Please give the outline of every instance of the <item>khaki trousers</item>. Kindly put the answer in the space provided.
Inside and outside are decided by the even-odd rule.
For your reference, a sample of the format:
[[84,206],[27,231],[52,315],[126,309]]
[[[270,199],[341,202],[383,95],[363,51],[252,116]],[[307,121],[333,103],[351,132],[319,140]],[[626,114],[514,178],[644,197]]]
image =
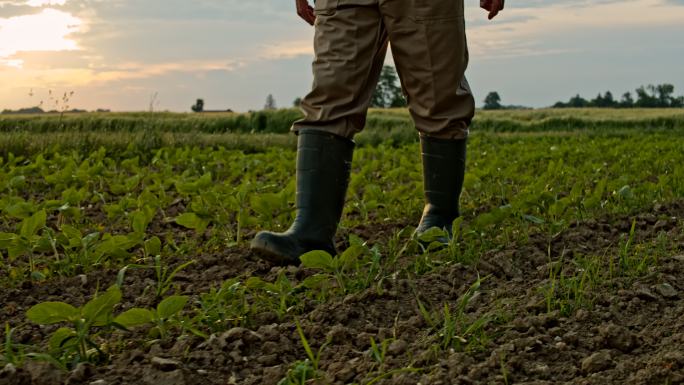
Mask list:
[[367,110],[382,69],[389,43],[411,115],[418,130],[425,135],[447,139],[458,139],[467,137],[470,123],[474,114],[475,104],[469,85],[464,75],[468,62],[468,54],[465,30],[463,0],[317,0],[315,6],[316,19],[314,44],[315,58],[313,65],[314,83],[311,91],[301,102],[305,117],[293,125],[293,132],[305,128],[312,128],[351,138],[365,127]]

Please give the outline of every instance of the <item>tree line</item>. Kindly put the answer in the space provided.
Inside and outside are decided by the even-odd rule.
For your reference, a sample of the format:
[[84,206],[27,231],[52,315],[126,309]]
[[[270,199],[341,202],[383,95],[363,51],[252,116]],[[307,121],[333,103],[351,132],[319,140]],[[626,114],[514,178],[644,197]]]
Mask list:
[[641,86],[635,90],[635,94],[636,98],[629,92],[624,93],[620,99],[616,99],[610,91],[607,91],[603,94],[599,93],[594,99],[585,99],[578,94],[570,99],[568,102],[558,102],[553,105],[554,108],[581,108],[585,107],[608,108],[680,108],[684,107],[684,96],[674,97],[674,86],[670,84],[655,85]]

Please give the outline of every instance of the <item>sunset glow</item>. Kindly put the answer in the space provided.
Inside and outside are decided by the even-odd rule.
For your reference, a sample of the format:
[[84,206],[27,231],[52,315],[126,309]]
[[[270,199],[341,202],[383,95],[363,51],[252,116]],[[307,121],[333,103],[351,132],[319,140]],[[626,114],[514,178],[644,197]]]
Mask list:
[[0,62],[11,63],[16,67],[17,61],[4,60],[19,52],[38,51],[61,51],[78,49],[78,45],[75,40],[70,39],[69,35],[80,30],[82,21],[68,13],[53,9],[46,9],[37,14],[17,16],[8,18],[0,18]]

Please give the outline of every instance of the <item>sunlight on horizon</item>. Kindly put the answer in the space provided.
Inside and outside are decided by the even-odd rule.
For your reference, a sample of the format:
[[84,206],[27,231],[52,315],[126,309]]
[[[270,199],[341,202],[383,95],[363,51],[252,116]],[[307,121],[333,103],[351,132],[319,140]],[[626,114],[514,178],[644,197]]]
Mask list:
[[[69,37],[69,35],[80,30],[83,25],[82,20],[68,13],[58,10],[48,8],[37,14],[17,16],[8,18],[0,18],[0,62],[8,66],[20,67],[19,61],[7,59],[19,52],[38,51],[66,51],[79,49],[77,42]],[[48,1],[36,0],[35,3],[56,3]]]

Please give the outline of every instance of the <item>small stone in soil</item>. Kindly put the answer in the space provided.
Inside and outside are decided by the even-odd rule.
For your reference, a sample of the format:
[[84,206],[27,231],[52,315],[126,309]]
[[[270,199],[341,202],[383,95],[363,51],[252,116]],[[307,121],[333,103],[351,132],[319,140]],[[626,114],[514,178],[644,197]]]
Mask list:
[[609,347],[614,348],[626,353],[632,350],[636,345],[637,340],[635,335],[631,331],[624,327],[613,324],[599,326],[599,334],[603,337],[605,344]]
[[662,296],[666,298],[674,298],[678,295],[677,291],[674,287],[667,283],[663,283],[655,286],[655,290]]
[[594,373],[602,371],[607,369],[613,365],[612,359],[609,351],[604,350],[595,353],[590,356],[586,358],[582,361],[581,366],[582,370],[587,373]]
[[407,350],[408,346],[407,342],[403,341],[405,340],[398,339],[391,343],[387,351],[391,356],[397,356],[402,354]]
[[163,358],[159,357],[153,357],[151,360],[152,366],[160,370],[165,372],[169,372],[178,369],[181,365],[181,363],[177,361]]

